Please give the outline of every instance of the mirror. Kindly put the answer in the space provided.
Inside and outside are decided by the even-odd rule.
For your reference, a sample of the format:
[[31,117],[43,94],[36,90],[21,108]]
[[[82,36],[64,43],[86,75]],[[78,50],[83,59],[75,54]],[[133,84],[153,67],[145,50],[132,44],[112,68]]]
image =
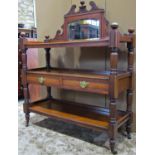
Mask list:
[[81,20],[75,21],[73,22],[68,24],[68,39],[71,40],[87,39],[96,39],[100,38],[100,21],[95,19],[83,19]]

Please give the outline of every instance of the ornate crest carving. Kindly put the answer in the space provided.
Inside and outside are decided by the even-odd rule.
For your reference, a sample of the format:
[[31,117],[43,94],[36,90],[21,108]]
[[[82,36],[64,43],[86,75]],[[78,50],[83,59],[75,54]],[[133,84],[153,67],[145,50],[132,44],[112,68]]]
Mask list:
[[[101,38],[104,37],[107,32],[106,31],[106,27],[107,29],[108,22],[104,16],[104,9],[98,8],[96,4],[94,4],[96,3],[92,1],[88,4],[92,7],[91,8],[90,10],[87,10],[87,8],[85,4],[85,1],[81,1],[81,6],[79,6],[79,9],[76,13],[76,5],[72,5],[70,9],[66,15],[65,13],[65,20],[64,25],[61,26],[62,30],[63,31],[59,30],[57,31],[55,37],[53,39],[49,39],[45,41],[49,42],[57,40],[67,40],[67,26],[68,22],[72,22],[70,21],[75,20],[80,17],[82,18],[80,19],[85,18],[92,18],[92,14],[94,19],[95,18],[96,18],[102,21],[100,21],[101,23]],[[97,16],[94,16],[95,15]]]
[[76,5],[72,5],[70,10],[69,11],[65,16],[72,14],[75,14]]
[[92,1],[89,3],[91,7],[91,11],[96,10],[100,10],[100,8],[98,8],[96,4],[94,4],[96,3]]

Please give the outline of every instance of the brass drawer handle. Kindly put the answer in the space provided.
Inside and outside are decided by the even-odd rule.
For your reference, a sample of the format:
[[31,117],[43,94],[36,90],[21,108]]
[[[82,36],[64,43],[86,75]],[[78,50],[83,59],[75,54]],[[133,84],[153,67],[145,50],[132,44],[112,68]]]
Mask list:
[[45,78],[43,77],[38,77],[38,81],[41,85],[42,84],[45,82]]
[[88,87],[89,83],[90,82],[82,81],[80,83],[80,87],[83,88],[84,88]]

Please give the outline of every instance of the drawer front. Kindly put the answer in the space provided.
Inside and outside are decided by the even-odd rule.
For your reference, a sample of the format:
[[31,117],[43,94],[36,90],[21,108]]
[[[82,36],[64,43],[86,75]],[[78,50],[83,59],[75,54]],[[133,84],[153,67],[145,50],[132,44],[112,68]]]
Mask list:
[[74,90],[84,91],[89,92],[91,92],[103,94],[108,94],[109,88],[109,86],[108,81],[105,81],[101,80],[103,81],[95,80],[97,81],[93,80],[83,79],[78,80],[70,79],[64,79],[63,78],[62,83],[63,88]]
[[55,76],[43,75],[37,75],[39,74],[34,75],[30,74],[30,76],[28,73],[27,78],[28,83],[41,84],[42,85],[53,86],[60,87],[60,82],[59,78]]

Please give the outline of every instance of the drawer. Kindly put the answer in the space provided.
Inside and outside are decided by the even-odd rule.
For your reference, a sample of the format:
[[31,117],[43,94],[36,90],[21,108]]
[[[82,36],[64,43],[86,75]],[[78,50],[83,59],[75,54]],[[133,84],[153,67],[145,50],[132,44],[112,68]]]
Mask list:
[[59,77],[47,75],[32,74],[28,74],[27,77],[27,79],[28,83],[41,84],[41,85],[54,86],[59,87],[60,86],[60,82]]
[[62,80],[62,84],[63,88],[74,90],[76,90],[90,92],[98,93],[103,94],[108,94],[109,90],[109,86],[108,82],[109,84],[108,80],[90,80],[82,78],[83,79],[78,80],[80,79],[64,79]]

